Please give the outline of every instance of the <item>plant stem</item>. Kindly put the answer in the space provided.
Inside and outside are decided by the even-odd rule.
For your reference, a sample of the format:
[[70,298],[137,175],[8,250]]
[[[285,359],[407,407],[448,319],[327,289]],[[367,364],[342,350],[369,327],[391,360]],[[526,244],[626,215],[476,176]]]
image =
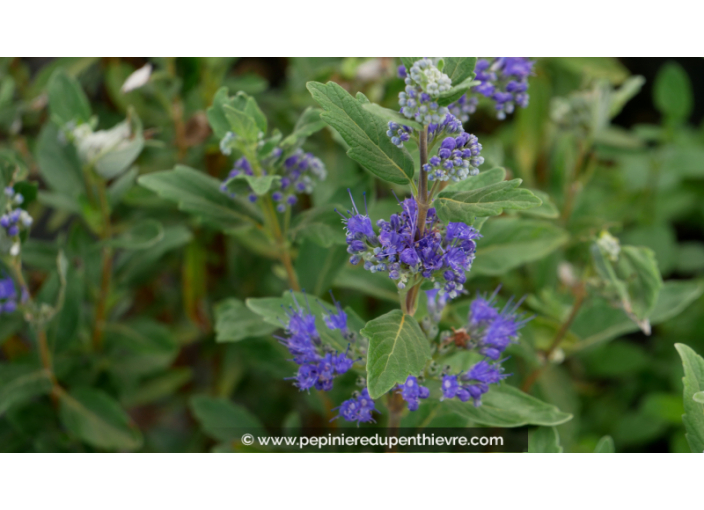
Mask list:
[[265,218],[270,233],[274,239],[279,252],[280,259],[286,271],[290,288],[295,291],[301,291],[300,286],[292,261],[289,249],[284,232],[282,232],[273,204],[270,197],[265,195],[262,199]]
[[420,132],[419,137],[420,159],[420,169],[418,185],[418,191],[416,199],[418,210],[418,217],[416,235],[416,240],[421,239],[424,234],[428,208],[429,208],[427,182],[427,172],[423,169],[428,160],[428,127],[424,126],[423,131]]
[[103,242],[102,257],[101,282],[95,314],[95,320],[92,338],[93,347],[96,351],[101,349],[107,305],[107,301],[110,290],[112,271],[112,258],[113,252],[112,248],[108,243],[112,236],[112,230],[110,216],[110,210],[107,198],[106,189],[106,185],[102,180],[98,179],[97,186],[101,212],[102,226],[100,237]]
[[587,294],[583,283],[576,289],[576,298],[569,315],[563,323],[553,339],[549,347],[545,352],[545,362],[543,366],[533,371],[526,379],[521,388],[524,392],[528,392],[543,373],[549,362],[551,356],[558,347],[566,335],[583,304]]
[[[403,409],[403,400],[398,392],[393,392],[388,395],[387,402],[387,407],[389,411],[389,418],[388,425],[389,437],[396,437],[398,434],[398,430],[400,426],[401,416]],[[391,453],[395,452],[395,447],[387,447],[387,453]]]

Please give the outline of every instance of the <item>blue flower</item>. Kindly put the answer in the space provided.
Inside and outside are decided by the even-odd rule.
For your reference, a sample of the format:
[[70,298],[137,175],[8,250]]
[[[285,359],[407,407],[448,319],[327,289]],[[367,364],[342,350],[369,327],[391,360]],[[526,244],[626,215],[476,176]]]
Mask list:
[[443,134],[456,134],[464,131],[461,121],[449,112],[441,123],[431,123],[428,127],[428,142],[431,142]]
[[429,161],[423,168],[428,174],[428,180],[435,180],[446,181],[451,179],[456,182],[463,180],[470,175],[477,175],[479,171],[478,167],[484,162],[484,158],[480,156],[482,146],[475,135],[463,132],[455,138],[447,137],[443,140],[436,156],[431,157]]
[[340,330],[345,338],[351,338],[352,335],[347,326],[347,314],[342,308],[340,303],[334,299],[331,291],[330,293],[336,309],[336,313],[326,309],[328,313],[323,315],[323,319],[327,327],[331,330]]
[[473,340],[473,344],[483,355],[493,360],[498,360],[507,347],[518,338],[520,329],[532,318],[526,319],[524,315],[517,312],[522,300],[515,303],[511,299],[500,312],[495,303],[495,299],[499,288],[489,297],[479,296],[471,303],[467,327]]
[[528,87],[528,77],[532,74],[534,62],[524,57],[502,57],[491,60],[479,59],[475,67],[476,79],[481,82],[472,90],[491,99],[495,102],[498,118],[503,119],[509,114],[513,112],[516,105],[523,108],[528,106],[529,97],[527,93]]
[[389,121],[388,125],[388,129],[386,133],[389,138],[391,138],[392,143],[401,149],[403,147],[403,143],[409,141],[412,130],[410,127],[404,125],[400,125],[394,122]]
[[352,398],[345,401],[337,408],[339,414],[334,419],[341,417],[350,422],[364,423],[375,422],[372,415],[376,410],[374,402],[369,396],[367,388],[364,388],[361,392],[353,396]]
[[7,277],[0,279],[0,314],[5,313],[11,313],[15,311],[17,307],[17,294],[14,282],[11,277]]
[[[277,337],[282,344],[286,346],[294,357],[293,361],[300,365],[297,375],[291,379],[295,380],[294,384],[302,391],[312,388],[325,391],[332,389],[334,377],[346,373],[355,362],[348,356],[349,352],[332,354],[327,346],[323,346],[320,335],[317,329],[315,316],[311,313],[309,305],[306,310],[300,305],[292,293],[295,307],[291,307],[286,311],[287,321],[284,325],[286,337]],[[341,320],[339,314],[332,322],[339,325]],[[331,329],[329,321],[325,320],[326,325]],[[346,329],[346,315],[344,320]]]
[[469,122],[469,116],[476,112],[478,101],[476,97],[468,98],[466,94],[462,96],[455,102],[447,106],[449,112],[463,123]]
[[451,300],[463,291],[463,284],[466,279],[465,273],[470,269],[476,249],[475,239],[482,237],[474,228],[463,224],[452,224],[449,236],[444,226],[439,222],[434,207],[428,210],[423,237],[417,238],[418,209],[414,198],[409,198],[400,203],[403,211],[399,214],[393,214],[388,221],[382,220],[376,222],[380,230],[377,236],[372,228],[368,214],[361,215],[353,201],[354,213],[348,211],[349,218],[342,216],[347,225],[347,237],[348,251],[352,256],[349,261],[354,264],[364,261],[364,268],[372,272],[388,272],[390,278],[396,281],[398,288],[403,289],[409,281],[419,276],[435,281],[435,288],[442,288]]
[[416,411],[419,406],[419,400],[429,398],[430,392],[428,388],[420,385],[416,377],[411,375],[410,374],[403,385],[397,385],[397,389],[403,398],[407,403],[409,411]]

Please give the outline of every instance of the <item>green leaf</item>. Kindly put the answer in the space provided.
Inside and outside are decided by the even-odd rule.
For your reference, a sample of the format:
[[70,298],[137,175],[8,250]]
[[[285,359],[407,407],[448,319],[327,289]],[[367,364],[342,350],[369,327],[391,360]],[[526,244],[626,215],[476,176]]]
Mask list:
[[561,411],[556,407],[541,401],[507,384],[492,385],[490,390],[482,398],[482,406],[476,407],[470,402],[464,403],[453,399],[446,403],[455,412],[468,419],[471,425],[478,426],[507,427],[518,427],[526,425],[536,425],[549,427],[559,425],[570,420],[572,415]]
[[399,300],[399,293],[394,281],[389,278],[387,274],[381,273],[372,273],[363,269],[360,264],[358,267],[347,265],[339,273],[334,283],[334,287],[353,290],[393,303],[397,304]]
[[281,145],[286,148],[300,145],[308,137],[325,127],[326,123],[319,118],[322,110],[312,107],[308,107],[303,113],[295,125],[294,130],[290,135],[283,139]]
[[60,417],[63,424],[72,434],[94,447],[107,450],[136,450],[142,445],[141,433],[131,421],[129,417],[116,401],[103,391],[91,388],[77,388],[68,393],[64,391],[60,392]]
[[449,185],[444,191],[448,192],[469,191],[475,190],[499,183],[505,180],[506,172],[504,168],[500,167],[496,167],[489,170],[484,171],[474,176],[469,176],[463,180]]
[[[267,194],[274,184],[276,182],[280,181],[281,177],[277,175],[253,176],[241,174],[233,178],[227,180],[224,184],[229,185],[230,182],[245,181],[256,195],[261,196]],[[232,190],[236,193],[238,191]]]
[[244,111],[247,115],[254,119],[256,125],[259,131],[266,134],[267,128],[267,121],[266,117],[259,107],[256,101],[253,97],[247,97],[245,106]]
[[207,110],[207,116],[211,127],[217,138],[222,139],[231,128],[223,110],[223,106],[229,102],[228,89],[227,87],[221,87],[216,93],[213,99],[212,105]]
[[4,414],[9,408],[16,404],[25,402],[35,397],[42,395],[49,394],[52,388],[52,384],[50,376],[48,372],[44,370],[39,370],[32,372],[23,374],[8,381],[2,381],[2,385],[0,385],[0,416]]
[[220,302],[215,307],[215,329],[217,342],[235,342],[249,338],[255,338],[269,335],[275,331],[277,327],[263,321],[261,317],[247,308],[243,302],[235,298],[231,298]]
[[111,205],[115,205],[121,202],[121,201],[126,194],[134,185],[139,174],[139,170],[135,165],[112,182],[108,189],[108,195]]
[[344,266],[349,257],[346,247],[340,244],[325,248],[309,241],[301,245],[295,264],[295,270],[298,276],[301,287],[311,294],[317,296],[322,296],[330,290],[337,275]]
[[446,106],[458,100],[472,88],[480,83],[474,79],[474,72],[468,78],[454,86],[439,95],[437,102],[440,106]]
[[651,314],[656,304],[658,295],[663,284],[653,251],[648,248],[631,246],[622,246],[617,267],[618,276],[626,283],[633,312],[640,319],[645,319]]
[[[626,317],[620,309],[616,309],[603,299],[593,298],[583,306],[573,323],[571,331],[582,339],[579,343],[570,348],[570,351],[576,351],[591,347],[639,329],[637,325]],[[704,284],[694,281],[666,281],[664,284],[649,320],[652,325],[658,324],[678,315],[704,292]]]
[[410,69],[417,60],[420,60],[424,57],[400,57],[402,63],[406,68],[407,71],[410,71]]
[[173,170],[161,171],[141,176],[138,180],[139,184],[155,192],[164,198],[177,202],[180,209],[197,215],[218,225],[225,230],[233,229],[243,225],[261,221],[261,215],[255,207],[238,197],[232,199],[220,191],[220,183],[215,179],[203,173],[185,166],[177,165]]
[[686,71],[677,62],[671,61],[663,65],[656,78],[653,91],[654,95],[654,102],[659,111],[666,116],[674,121],[679,122],[686,121],[692,112],[693,104],[693,95],[690,81]]
[[224,105],[223,110],[226,118],[229,124],[231,131],[249,143],[252,144],[257,142],[259,132],[260,132],[255,119],[243,111],[238,110],[228,105]]
[[340,215],[335,210],[336,206],[332,205],[327,205],[306,210],[296,215],[289,232],[292,240],[297,241],[308,239],[322,247],[330,247],[334,245],[346,245],[346,241],[344,230]]
[[614,441],[612,437],[607,435],[602,437],[597,444],[595,448],[594,453],[614,453],[615,449]]
[[563,453],[563,448],[560,444],[560,440],[558,432],[555,427],[539,427],[529,433],[528,448],[528,453]]
[[174,368],[165,373],[141,382],[138,388],[124,396],[121,400],[122,404],[129,407],[145,405],[173,394],[192,379],[193,373],[192,369],[188,367]]
[[686,345],[677,343],[675,347],[681,356],[684,368],[684,375],[683,379],[684,387],[684,402],[685,414],[682,418],[687,432],[686,437],[691,449],[693,453],[700,453],[704,452],[704,404],[695,400],[694,396],[704,390],[704,359],[700,356],[692,349]]
[[116,248],[135,250],[140,250],[148,248],[159,242],[164,236],[164,229],[162,224],[158,220],[149,219],[139,222],[130,229],[109,241],[110,245]]
[[609,116],[612,118],[618,115],[627,102],[639,93],[646,80],[641,76],[631,76],[622,84],[620,88],[612,93],[610,97],[610,111]]
[[518,218],[499,218],[488,221],[482,228],[482,238],[477,241],[476,259],[473,263],[470,274],[493,275],[501,275],[510,270],[521,265],[541,259],[567,242],[569,238],[568,232],[550,223],[534,220],[529,220]]
[[444,60],[445,63],[443,71],[451,80],[453,85],[459,84],[470,78],[474,78],[474,69],[477,61],[477,57],[445,57]]
[[499,215],[506,209],[527,209],[541,205],[541,200],[528,190],[517,187],[521,184],[520,178],[509,181],[503,181],[476,189],[464,191],[443,190],[433,202],[439,218],[445,222],[458,221],[471,224],[477,217]]
[[205,396],[195,396],[190,399],[190,408],[206,434],[220,441],[233,441],[241,439],[242,429],[261,429],[262,425],[256,417],[243,407],[235,404],[224,398]]
[[559,211],[556,205],[552,201],[548,193],[540,190],[532,189],[530,191],[541,200],[542,204],[537,207],[521,211],[522,214],[535,217],[548,218],[552,219],[559,217]]
[[77,80],[68,74],[62,69],[57,69],[51,77],[48,86],[48,91],[49,109],[54,120],[62,126],[74,120],[78,124],[90,121],[91,115],[90,103]]
[[311,312],[316,318],[317,330],[323,342],[340,351],[345,351],[349,343],[342,336],[338,330],[331,331],[323,324],[323,315],[328,314],[331,306],[323,304],[317,299],[300,292],[293,292],[287,291],[279,298],[274,297],[264,298],[250,298],[246,300],[246,306],[252,311],[258,315],[268,324],[281,328],[287,321],[286,313],[292,306],[294,310],[299,306]]
[[326,110],[320,117],[337,131],[350,148],[347,153],[349,157],[383,180],[401,185],[411,183],[414,173],[414,163],[409,153],[404,149],[400,149],[394,145],[386,134],[388,124],[363,108],[365,102],[354,98],[336,83],[330,82],[324,85],[316,82],[310,82],[306,85],[312,96]]
[[422,130],[423,128],[422,124],[407,118],[399,112],[391,109],[385,108],[375,103],[364,103],[363,108],[383,120],[388,126],[388,122],[392,122],[410,127],[417,130]]
[[606,237],[603,233],[601,239],[591,245],[591,254],[596,268],[605,285],[604,293],[611,299],[618,303],[624,311],[646,334],[650,334],[650,324],[648,319],[657,302],[657,298],[662,286],[662,281],[653,250],[644,247],[622,246],[618,252],[611,253],[601,240]]
[[52,124],[46,124],[38,136],[35,155],[40,173],[51,189],[63,196],[75,198],[85,191],[83,178],[82,167],[73,145],[59,143],[59,129]]
[[367,323],[361,332],[369,341],[367,368],[367,385],[370,397],[375,400],[391,389],[398,383],[405,382],[408,376],[419,374],[431,356],[429,342],[416,321],[412,316],[405,315],[401,310],[394,310]]
[[704,404],[704,391],[702,391],[695,393],[693,396],[693,400],[698,403],[703,404]]

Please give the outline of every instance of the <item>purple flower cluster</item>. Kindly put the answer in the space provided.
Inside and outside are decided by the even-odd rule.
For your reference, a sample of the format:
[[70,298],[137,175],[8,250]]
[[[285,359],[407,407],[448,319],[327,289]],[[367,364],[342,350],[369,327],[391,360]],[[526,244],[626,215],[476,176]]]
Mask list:
[[403,385],[397,385],[397,389],[405,402],[406,400],[409,411],[415,411],[419,408],[420,399],[425,399],[429,397],[430,393],[428,388],[420,385],[417,378],[415,376],[409,375],[407,379]]
[[361,423],[375,422],[371,413],[376,411],[374,402],[370,397],[365,387],[361,392],[353,394],[352,398],[345,401],[337,408],[339,414],[335,419],[342,416],[346,421]]
[[498,289],[488,298],[479,295],[471,304],[470,308],[468,330],[474,348],[487,357],[493,360],[498,360],[507,347],[518,338],[520,329],[530,320],[516,312],[522,301],[514,303],[511,299],[500,312],[494,303]]
[[464,403],[473,398],[475,407],[481,405],[481,396],[489,390],[489,384],[496,384],[508,376],[503,373],[503,368],[498,364],[491,364],[484,359],[476,364],[469,370],[458,375],[447,375],[443,376],[441,386],[443,399],[457,398]]
[[469,116],[475,113],[478,103],[478,99],[475,97],[468,98],[466,94],[460,97],[457,101],[448,105],[449,112],[463,123],[469,122]]
[[367,212],[361,214],[352,199],[353,211],[347,211],[349,217],[342,216],[346,226],[348,251],[351,255],[350,262],[355,265],[364,260],[364,268],[372,272],[388,272],[390,278],[396,281],[398,289],[403,289],[409,281],[420,277],[435,281],[435,288],[442,288],[452,299],[462,292],[466,276],[474,259],[476,247],[475,240],[482,236],[473,228],[463,223],[449,223],[446,227],[439,222],[434,207],[427,210],[426,227],[422,236],[417,235],[418,209],[414,198],[408,198],[401,203],[402,213],[392,215],[389,221],[380,220],[376,223],[380,230],[376,235]]
[[[290,307],[287,313],[288,321],[285,327],[286,337],[277,337],[283,345],[287,347],[293,356],[293,361],[300,366],[297,374],[293,379],[297,382],[293,383],[302,391],[312,388],[327,391],[332,389],[334,377],[345,373],[354,365],[354,360],[348,357],[348,353],[333,353],[328,346],[323,345],[316,327],[316,320],[310,309],[306,310],[299,305],[294,296],[296,308]],[[346,317],[337,316],[335,321],[336,329],[346,329]]]
[[18,207],[13,209],[13,206],[19,206],[24,202],[24,198],[20,193],[16,193],[12,187],[8,187],[3,191],[8,199],[6,207],[6,213],[0,216],[0,226],[5,229],[5,232],[8,237],[12,237],[16,236],[20,233],[21,227],[30,227],[33,222],[32,217],[24,210]]
[[482,146],[475,135],[464,132],[455,138],[447,137],[443,140],[436,156],[431,157],[423,169],[427,172],[429,181],[435,180],[446,181],[451,179],[456,182],[466,179],[470,175],[477,175],[479,171],[478,167],[485,161],[481,154]]
[[516,105],[523,108],[528,106],[529,97],[527,93],[528,87],[528,77],[532,74],[534,62],[524,57],[499,57],[492,60],[480,59],[475,66],[476,78],[481,83],[473,88],[473,90],[493,100],[499,119],[504,119],[506,115],[512,113]]
[[0,279],[0,314],[6,313],[8,314],[14,312],[17,308],[17,292],[12,278],[8,277]]
[[310,153],[304,153],[302,149],[298,149],[295,153],[284,160],[283,167],[283,175],[280,182],[281,190],[273,193],[272,197],[278,204],[276,209],[280,212],[284,212],[287,207],[294,205],[297,201],[296,195],[303,193],[308,194],[312,193],[314,186],[314,182],[311,175],[322,181],[326,178],[326,170],[322,161]]
[[[405,91],[399,93],[399,103],[401,107],[401,113],[409,119],[413,119],[424,124],[439,123],[444,119],[448,112],[447,108],[438,105],[437,100],[440,94],[452,88],[451,79],[439,70],[434,60],[424,58],[415,62],[409,71],[403,70],[406,85]],[[399,67],[399,74],[403,71]]]
[[439,289],[433,289],[425,291],[427,302],[427,308],[430,319],[436,323],[440,322],[442,312],[448,301],[448,294]]
[[[227,179],[221,184],[220,189],[224,193],[228,194],[231,198],[235,198],[235,193],[229,191],[228,184],[234,179],[241,175],[254,176],[250,162],[244,157],[240,157],[235,163],[233,168],[229,173]],[[251,192],[248,197],[250,201],[255,202],[257,199],[257,195]]]
[[409,127],[404,125],[400,125],[390,120],[388,124],[388,129],[386,133],[389,138],[391,138],[392,143],[401,149],[403,147],[403,143],[409,141],[411,132],[412,134],[412,129]]
[[331,291],[331,296],[335,305],[336,313],[326,309],[327,313],[323,315],[323,321],[330,330],[340,330],[344,338],[352,342],[355,340],[355,334],[347,327],[347,314],[342,308],[339,302],[335,300]]
[[443,134],[456,134],[464,131],[462,124],[456,117],[449,113],[448,113],[445,118],[441,123],[431,123],[428,127],[428,141],[429,143]]
[[531,319],[525,319],[523,315],[516,313],[521,301],[515,303],[511,299],[501,311],[495,304],[498,289],[489,297],[479,296],[471,303],[467,327],[455,332],[455,339],[464,342],[464,347],[476,350],[487,358],[477,363],[468,371],[455,375],[447,374],[442,377],[442,386],[443,398],[458,398],[463,402],[473,399],[475,405],[480,405],[481,396],[488,391],[490,384],[495,384],[508,376],[503,372],[501,356],[507,347],[518,338],[519,330]]

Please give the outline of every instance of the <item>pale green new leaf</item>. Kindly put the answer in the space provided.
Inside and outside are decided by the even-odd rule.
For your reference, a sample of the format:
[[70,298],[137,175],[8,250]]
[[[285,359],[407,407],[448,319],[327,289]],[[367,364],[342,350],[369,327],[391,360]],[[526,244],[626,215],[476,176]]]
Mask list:
[[413,317],[406,315],[400,310],[394,310],[367,323],[361,332],[369,341],[367,368],[367,385],[370,397],[374,399],[383,395],[397,384],[405,381],[409,375],[418,375],[431,356],[428,340]]

